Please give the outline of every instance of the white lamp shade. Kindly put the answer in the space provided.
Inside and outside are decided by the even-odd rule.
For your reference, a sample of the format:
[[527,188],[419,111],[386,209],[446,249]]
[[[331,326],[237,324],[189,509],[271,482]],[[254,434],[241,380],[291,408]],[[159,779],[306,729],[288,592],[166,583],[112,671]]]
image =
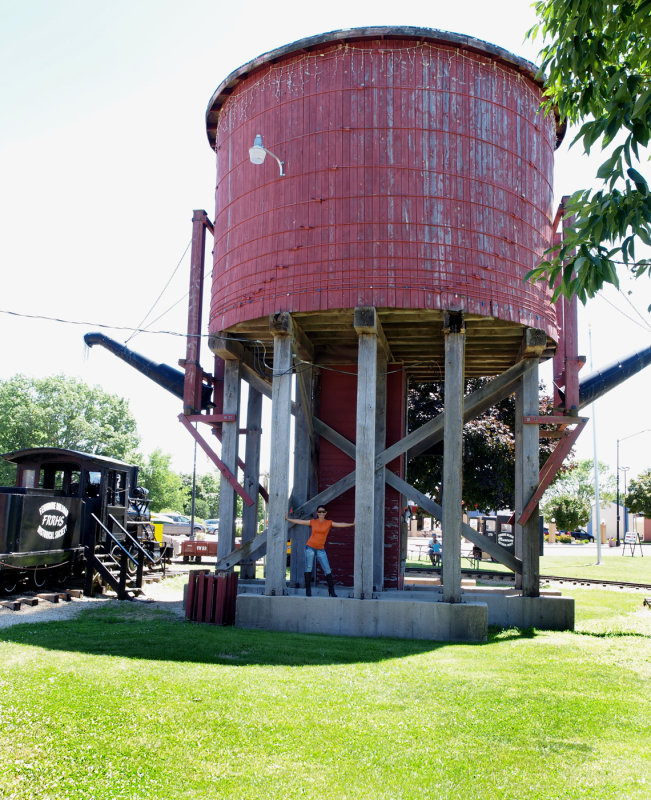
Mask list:
[[251,163],[258,165],[263,163],[265,159],[266,155],[266,151],[264,147],[260,145],[254,144],[249,150],[249,155]]

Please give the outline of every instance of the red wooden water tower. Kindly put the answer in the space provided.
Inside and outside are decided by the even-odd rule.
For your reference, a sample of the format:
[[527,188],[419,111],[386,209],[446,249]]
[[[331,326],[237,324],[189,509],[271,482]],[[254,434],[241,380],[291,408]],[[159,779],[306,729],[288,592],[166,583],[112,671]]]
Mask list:
[[[553,353],[558,337],[556,313],[545,286],[522,281],[550,245],[554,220],[552,181],[554,150],[560,137],[553,117],[540,112],[542,88],[533,65],[497,47],[469,37],[429,29],[386,27],[338,31],[305,39],[261,56],[230,74],[215,91],[207,109],[207,133],[217,159],[214,262],[209,326],[211,351],[224,362],[222,460],[236,474],[240,381],[250,382],[245,490],[257,488],[261,394],[272,397],[272,453],[267,534],[250,543],[254,533],[245,516],[245,555],[267,544],[265,596],[287,595],[285,572],[288,496],[293,515],[310,515],[319,503],[327,503],[331,518],[356,521],[354,529],[333,530],[327,545],[336,581],[351,587],[354,599],[364,600],[401,585],[406,542],[400,515],[407,499],[414,499],[441,518],[444,532],[443,601],[460,601],[460,538],[483,538],[462,521],[461,447],[463,423],[516,390],[521,416],[538,414],[538,362]],[[518,426],[516,556],[483,539],[480,546],[517,573],[525,595],[538,595],[537,514],[521,514],[538,481],[538,427]],[[405,458],[440,440],[444,443],[443,508],[416,492],[404,480]],[[406,387],[408,379],[445,381],[445,413],[422,428],[406,436]],[[232,552],[235,489],[224,481],[220,509],[220,557]],[[301,527],[292,527],[292,585],[300,585],[302,566]],[[495,376],[489,390],[463,398],[464,377]],[[291,414],[295,415],[295,441],[291,452]]]

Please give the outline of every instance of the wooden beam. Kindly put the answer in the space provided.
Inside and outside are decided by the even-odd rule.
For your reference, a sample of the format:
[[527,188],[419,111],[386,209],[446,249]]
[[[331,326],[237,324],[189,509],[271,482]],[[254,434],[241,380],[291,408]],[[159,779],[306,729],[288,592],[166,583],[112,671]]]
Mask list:
[[367,599],[373,597],[374,556],[375,484],[375,458],[377,383],[377,362],[378,344],[375,308],[355,308],[354,323],[358,336],[358,378],[357,383],[355,505],[354,589],[354,596],[358,599]]
[[[496,543],[496,541],[478,532],[466,523],[462,523],[462,536],[478,546],[500,563],[514,571],[522,571],[522,563],[510,552]],[[440,521],[442,521],[443,511],[442,507],[430,498],[387,469],[385,469],[386,482],[395,489],[411,499],[417,501],[419,506]]]
[[[308,500],[314,471],[317,465],[313,428],[311,424],[313,415],[312,380],[312,367],[301,367],[297,374],[296,378],[299,389],[299,394],[302,398],[301,408],[295,419],[294,454],[294,465],[292,497],[292,511],[290,516],[294,515],[293,507],[300,506]],[[304,526],[291,526],[290,585],[294,587],[303,586],[305,570],[304,548],[311,530]]]
[[[234,414],[234,422],[222,422],[222,461],[233,475],[237,476],[238,466],[238,456],[240,397],[240,375],[239,362],[235,360],[225,361],[223,408],[224,414]],[[218,556],[222,557],[234,550],[236,507],[236,495],[234,489],[224,474],[220,482],[219,514],[220,524],[218,547]]]
[[287,525],[286,520],[289,485],[289,461],[291,412],[292,366],[291,337],[291,318],[287,311],[270,316],[270,329],[274,337],[274,369],[272,389],[271,454],[270,470],[269,509],[265,595],[283,595],[287,593],[285,576],[286,560]]
[[[261,441],[262,395],[252,387],[249,387],[247,409],[245,453],[244,487],[251,496],[256,498],[256,503],[251,506],[243,505],[242,530],[242,545],[254,539],[257,533],[259,497],[258,492],[260,465]],[[241,566],[240,578],[255,578],[255,561],[249,561]]]
[[[225,361],[239,361],[242,376],[247,382],[264,396],[271,400],[272,394],[272,384],[270,380],[260,375],[253,366],[251,354],[242,345],[238,340],[229,339],[227,333],[219,336],[211,335],[209,343],[213,352]],[[292,414],[297,414],[298,404],[292,402]]]
[[238,340],[231,338],[229,334],[223,331],[216,334],[211,334],[208,339],[208,346],[215,355],[226,361],[236,360],[239,361],[245,361],[246,357],[246,352],[243,344]]
[[[375,591],[382,591],[384,583],[384,551],[385,529],[385,506],[386,484],[384,475],[385,469],[375,469],[374,482],[375,499],[374,504],[374,522],[373,585]],[[386,446],[387,378],[387,362],[385,353],[379,349],[377,363],[376,415],[375,434],[375,452],[382,452]]]
[[377,336],[379,348],[388,362],[393,361],[393,356],[390,347],[377,311],[374,307],[356,307],[354,311],[354,317],[353,324],[358,335],[365,333]]
[[314,347],[303,329],[296,319],[292,315],[292,346],[295,354],[301,361],[313,363],[314,359]]
[[443,478],[443,520],[442,525],[443,545],[441,574],[444,602],[457,603],[461,601],[461,580],[460,547],[462,520],[462,454],[464,383],[464,341],[465,331],[462,312],[450,312],[445,314],[444,437]]
[[[515,365],[507,370],[488,384],[470,395],[464,399],[464,423],[468,422],[506,396],[512,392],[518,380],[527,368],[529,360],[523,359]],[[421,453],[443,438],[444,414],[440,414],[387,449],[377,457],[376,464],[378,468],[385,465],[395,458],[408,451],[408,457],[411,458]]]
[[229,553],[225,556],[220,556],[215,567],[215,572],[229,571],[235,566],[245,560],[255,560],[263,556],[266,552],[267,538],[267,529],[266,529],[249,542],[243,543],[240,548]]
[[324,438],[354,460],[355,458],[355,444],[342,435],[318,418],[314,417],[313,423],[315,432]]
[[531,328],[526,328],[523,333],[519,358],[540,358],[547,347],[547,334],[542,330]]
[[[515,513],[516,520],[521,516],[524,506],[537,488],[539,472],[539,440],[537,428],[533,425],[524,423],[524,416],[537,414],[539,410],[538,359],[530,359],[530,366],[520,380],[520,385],[516,394],[516,438]],[[536,511],[537,506],[523,525],[516,521],[515,527],[515,540],[516,554],[522,561],[521,588],[525,596],[536,597],[540,594],[540,575],[539,564],[540,554],[539,531],[539,515]]]

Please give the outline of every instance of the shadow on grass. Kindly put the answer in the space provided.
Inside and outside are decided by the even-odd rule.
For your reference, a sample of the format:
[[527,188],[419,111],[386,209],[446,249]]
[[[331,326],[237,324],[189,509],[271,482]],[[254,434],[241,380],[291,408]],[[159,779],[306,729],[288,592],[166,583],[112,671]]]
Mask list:
[[488,630],[487,644],[497,644],[511,641],[527,639],[534,639],[537,634],[536,629],[532,628],[521,629],[517,628],[513,628],[505,629],[494,626],[490,626]]
[[374,662],[424,653],[449,645],[445,643],[391,639],[364,639],[313,634],[296,634],[244,629],[187,622],[163,609],[122,605],[83,610],[75,619],[57,622],[24,623],[0,631],[0,642],[9,642],[54,650],[103,656],[174,662],[240,665],[312,665],[342,663]]
[[645,639],[647,640],[651,639],[650,635],[641,632],[629,631],[609,631],[597,632],[582,630],[574,630],[575,635],[601,639],[622,638],[628,637]]
[[421,640],[345,637],[314,634],[296,634],[244,629],[186,622],[163,608],[135,607],[129,604],[84,610],[76,618],[64,621],[24,623],[0,631],[0,641],[54,650],[102,656],[177,662],[240,665],[312,665],[342,663],[376,662],[421,654],[448,647],[482,647],[536,636],[533,630],[502,630],[491,627],[485,644],[459,644]]

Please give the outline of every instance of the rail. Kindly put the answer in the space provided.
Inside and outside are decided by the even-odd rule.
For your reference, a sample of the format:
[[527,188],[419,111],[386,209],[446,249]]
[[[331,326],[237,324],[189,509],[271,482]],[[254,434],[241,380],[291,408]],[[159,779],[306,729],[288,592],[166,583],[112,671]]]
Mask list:
[[[615,587],[627,589],[651,590],[651,584],[631,582],[598,578],[586,578],[550,575],[540,575],[540,582],[552,581],[562,583],[569,583],[578,585]],[[487,580],[513,580],[513,572],[462,568],[462,573],[466,576],[470,576]],[[438,570],[424,566],[422,567],[406,567],[406,574],[417,575],[415,574],[427,575],[438,574]]]

